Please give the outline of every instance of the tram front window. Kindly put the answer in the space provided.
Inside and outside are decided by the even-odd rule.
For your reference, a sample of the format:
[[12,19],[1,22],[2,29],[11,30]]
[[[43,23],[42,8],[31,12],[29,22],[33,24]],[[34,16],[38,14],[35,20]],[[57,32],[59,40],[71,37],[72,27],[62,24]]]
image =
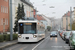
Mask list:
[[[36,23],[24,23],[24,25],[22,29],[19,28],[19,30],[20,34],[35,34],[36,32]],[[22,32],[23,32],[24,33],[22,33]]]

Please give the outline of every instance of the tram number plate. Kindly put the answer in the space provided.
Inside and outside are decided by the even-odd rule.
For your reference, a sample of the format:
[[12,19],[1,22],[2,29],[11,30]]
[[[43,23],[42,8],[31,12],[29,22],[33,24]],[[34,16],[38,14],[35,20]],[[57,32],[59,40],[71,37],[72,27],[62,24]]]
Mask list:
[[26,37],[26,39],[29,39],[29,37]]

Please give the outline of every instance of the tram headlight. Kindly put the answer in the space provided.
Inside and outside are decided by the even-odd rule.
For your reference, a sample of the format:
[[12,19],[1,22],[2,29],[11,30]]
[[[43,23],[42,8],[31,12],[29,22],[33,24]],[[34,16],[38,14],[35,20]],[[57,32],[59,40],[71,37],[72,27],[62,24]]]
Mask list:
[[38,36],[34,35],[32,36],[35,38]]
[[19,35],[17,36],[20,38],[23,36]]

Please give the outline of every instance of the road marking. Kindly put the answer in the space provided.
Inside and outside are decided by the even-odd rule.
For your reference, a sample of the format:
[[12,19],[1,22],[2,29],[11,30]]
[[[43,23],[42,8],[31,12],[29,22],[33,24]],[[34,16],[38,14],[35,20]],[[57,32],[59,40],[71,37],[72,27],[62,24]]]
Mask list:
[[35,46],[32,50],[36,49],[36,47],[37,47],[49,37],[48,35],[48,37]]
[[12,48],[8,49],[11,50],[15,48],[21,46],[19,45],[17,46],[16,46]]

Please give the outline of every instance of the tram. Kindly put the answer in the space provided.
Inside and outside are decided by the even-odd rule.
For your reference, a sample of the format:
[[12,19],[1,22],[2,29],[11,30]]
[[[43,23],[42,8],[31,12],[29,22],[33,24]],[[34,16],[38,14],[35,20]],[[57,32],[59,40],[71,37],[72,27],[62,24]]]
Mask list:
[[45,38],[45,26],[41,23],[36,20],[30,20],[28,19],[30,18],[26,18],[29,20],[20,20],[18,22],[18,42],[37,42]]

